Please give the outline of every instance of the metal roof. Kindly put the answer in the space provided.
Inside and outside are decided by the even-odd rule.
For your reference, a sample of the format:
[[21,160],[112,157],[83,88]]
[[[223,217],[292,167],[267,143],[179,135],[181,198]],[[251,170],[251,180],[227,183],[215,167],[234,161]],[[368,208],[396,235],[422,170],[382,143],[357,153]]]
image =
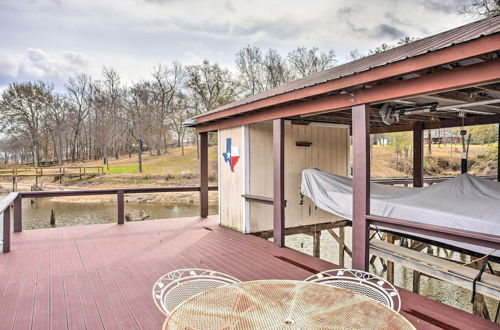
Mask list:
[[500,32],[500,14],[462,26],[407,44],[376,54],[343,64],[330,69],[315,73],[303,78],[290,82],[269,90],[220,107],[211,111],[199,115],[193,118],[199,118],[214,113],[223,111],[278,95],[324,83],[397,62],[460,44]]

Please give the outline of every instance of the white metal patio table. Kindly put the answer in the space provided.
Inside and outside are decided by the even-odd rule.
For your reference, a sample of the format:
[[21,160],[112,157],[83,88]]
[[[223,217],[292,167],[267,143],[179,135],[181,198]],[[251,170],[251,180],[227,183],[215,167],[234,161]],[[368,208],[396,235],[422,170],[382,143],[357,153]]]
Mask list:
[[222,287],[208,290],[185,301],[175,308],[164,323],[163,329],[191,329],[195,330],[216,329],[416,329],[403,316],[386,306],[368,297],[348,290],[310,282],[285,280],[262,280],[237,283]]

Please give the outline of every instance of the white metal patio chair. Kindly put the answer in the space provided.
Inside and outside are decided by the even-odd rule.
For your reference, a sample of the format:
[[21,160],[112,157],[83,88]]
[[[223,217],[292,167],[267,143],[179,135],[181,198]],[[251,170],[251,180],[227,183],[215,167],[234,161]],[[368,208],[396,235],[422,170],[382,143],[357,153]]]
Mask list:
[[307,281],[347,289],[367,296],[389,307],[398,312],[400,311],[401,303],[400,295],[395,287],[390,283],[384,279],[376,275],[366,272],[353,269],[333,269],[318,273],[307,278],[304,280]]
[[178,305],[187,299],[200,293],[204,292],[209,289],[240,282],[239,280],[229,275],[220,272],[204,269],[188,268],[174,270],[164,275],[154,284],[152,292],[153,300],[162,313],[167,315]]

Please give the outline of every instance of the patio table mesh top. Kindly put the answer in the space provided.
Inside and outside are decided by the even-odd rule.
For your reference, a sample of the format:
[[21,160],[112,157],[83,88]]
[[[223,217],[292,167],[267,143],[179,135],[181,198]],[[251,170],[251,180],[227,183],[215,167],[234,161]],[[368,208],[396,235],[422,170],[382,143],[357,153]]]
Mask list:
[[350,329],[415,329],[408,320],[396,312],[375,300],[348,290],[315,283],[283,280],[263,280],[257,281],[243,282],[209,290],[187,300],[176,308],[165,321],[163,329]]

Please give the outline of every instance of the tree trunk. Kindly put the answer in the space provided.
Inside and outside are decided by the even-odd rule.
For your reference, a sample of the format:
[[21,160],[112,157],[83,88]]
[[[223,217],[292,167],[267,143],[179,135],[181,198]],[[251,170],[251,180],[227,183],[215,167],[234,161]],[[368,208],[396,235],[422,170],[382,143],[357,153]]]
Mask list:
[[143,172],[142,163],[142,158],[143,140],[141,139],[139,139],[139,144],[138,157],[139,173],[141,173]]
[[200,159],[199,141],[199,138],[197,133],[195,137],[196,138],[196,142],[197,154],[197,159]]
[[430,157],[432,153],[432,136],[430,128],[428,131],[427,129],[428,139],[428,153]]
[[164,131],[163,136],[164,146],[165,150],[164,148],[164,153],[168,153],[166,152],[168,151],[166,134]]
[[181,141],[181,155],[184,156],[184,133],[183,131],[181,138],[180,143]]
[[39,167],[39,149],[38,144],[36,141],[34,144],[33,161],[35,167]]
[[163,123],[160,123],[160,129],[157,136],[156,147],[156,152],[157,156],[160,156],[161,154],[161,146],[163,131]]

